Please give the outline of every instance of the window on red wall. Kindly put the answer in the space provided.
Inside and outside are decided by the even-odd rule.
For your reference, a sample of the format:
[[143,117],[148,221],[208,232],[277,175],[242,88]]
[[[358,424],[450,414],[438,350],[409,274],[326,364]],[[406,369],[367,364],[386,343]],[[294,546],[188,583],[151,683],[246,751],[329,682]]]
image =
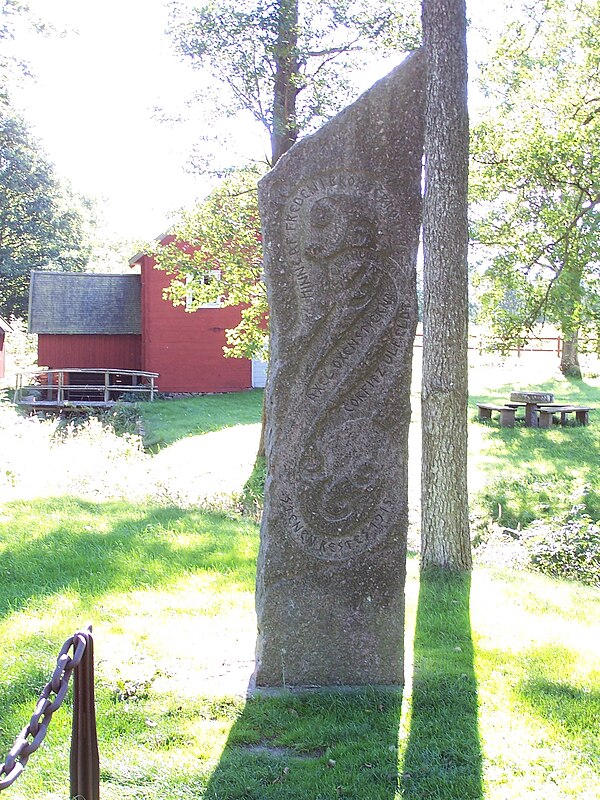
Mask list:
[[[197,283],[200,281],[206,285],[210,285],[215,281],[221,281],[221,270],[212,270],[200,278],[196,278],[194,282]],[[186,295],[185,310],[191,310],[194,297],[193,292],[191,289]],[[222,306],[222,300],[220,297],[217,301],[209,303],[204,303],[200,305],[200,308],[217,308]],[[192,276],[186,276],[186,285],[189,285],[192,281]]]

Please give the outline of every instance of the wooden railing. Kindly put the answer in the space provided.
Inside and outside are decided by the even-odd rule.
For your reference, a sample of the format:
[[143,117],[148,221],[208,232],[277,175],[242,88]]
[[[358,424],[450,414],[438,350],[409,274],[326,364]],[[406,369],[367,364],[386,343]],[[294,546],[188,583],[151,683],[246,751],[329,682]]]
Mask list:
[[60,369],[39,370],[17,374],[14,398],[15,403],[32,408],[61,408],[87,406],[110,406],[116,402],[139,396],[143,399],[153,400],[156,392],[155,381],[159,373],[135,370],[124,370],[97,368],[66,368]]

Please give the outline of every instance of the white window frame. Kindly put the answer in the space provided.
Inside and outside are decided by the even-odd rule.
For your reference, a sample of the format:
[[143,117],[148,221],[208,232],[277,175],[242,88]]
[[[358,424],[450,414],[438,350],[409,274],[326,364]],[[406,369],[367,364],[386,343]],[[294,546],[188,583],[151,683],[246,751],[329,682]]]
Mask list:
[[[202,282],[206,283],[206,279],[209,275],[212,280],[221,280],[221,269],[209,270],[203,277],[204,281]],[[220,298],[214,302],[201,304],[198,308],[217,308],[221,307],[223,303],[222,298]],[[193,294],[191,290],[186,292],[185,301],[185,307],[186,311],[191,310],[193,301]],[[186,276],[186,285],[190,284],[192,277],[189,275]]]

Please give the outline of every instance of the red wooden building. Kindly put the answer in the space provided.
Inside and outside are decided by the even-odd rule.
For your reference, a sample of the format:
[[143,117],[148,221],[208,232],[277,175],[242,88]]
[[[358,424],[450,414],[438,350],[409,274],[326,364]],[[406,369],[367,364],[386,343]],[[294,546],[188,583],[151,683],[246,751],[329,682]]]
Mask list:
[[0,379],[4,378],[5,374],[5,348],[6,334],[11,332],[11,328],[7,321],[0,317]]
[[[225,392],[247,389],[253,387],[253,366],[249,359],[224,358],[225,330],[236,326],[240,320],[240,310],[234,307],[205,307],[191,313],[165,299],[162,293],[171,280],[166,273],[155,268],[155,262],[149,255],[139,254],[130,262],[136,273],[126,275],[34,271],[31,276],[29,322],[29,331],[38,335],[38,365],[52,369],[69,368],[102,368],[141,370],[160,373],[156,383],[159,391],[168,393]],[[254,385],[264,385],[261,379],[255,379]]]

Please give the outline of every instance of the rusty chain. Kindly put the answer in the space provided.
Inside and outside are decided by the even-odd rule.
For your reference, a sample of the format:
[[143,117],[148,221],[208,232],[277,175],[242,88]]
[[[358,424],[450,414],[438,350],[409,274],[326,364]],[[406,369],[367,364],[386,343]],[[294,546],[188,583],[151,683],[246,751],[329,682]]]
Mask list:
[[[65,641],[58,655],[56,667],[50,680],[43,688],[29,722],[18,735],[4,763],[0,764],[0,792],[13,784],[22,773],[31,754],[39,748],[45,737],[53,714],[62,704],[67,693],[72,671],[81,663],[88,641],[85,631],[79,631]],[[73,647],[73,657],[67,655]]]

